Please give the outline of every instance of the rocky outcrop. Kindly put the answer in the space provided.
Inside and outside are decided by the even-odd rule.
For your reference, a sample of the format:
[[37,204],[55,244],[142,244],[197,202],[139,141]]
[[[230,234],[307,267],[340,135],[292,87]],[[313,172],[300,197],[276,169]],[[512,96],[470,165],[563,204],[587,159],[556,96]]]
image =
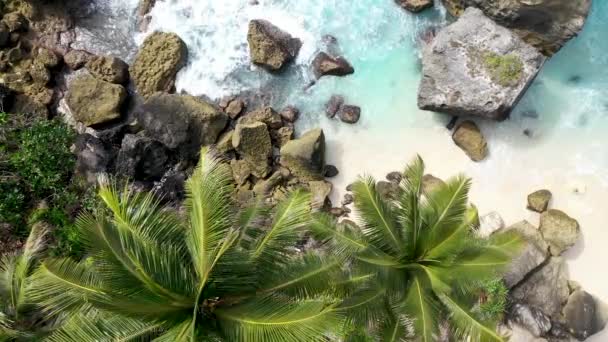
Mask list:
[[503,276],[506,285],[510,288],[514,287],[526,277],[530,273],[546,261],[549,256],[547,243],[543,239],[538,229],[525,220],[506,228],[506,230],[513,230],[519,233],[524,239],[524,245],[521,251],[513,260]]
[[418,108],[459,116],[466,115],[478,116],[498,120],[505,119],[533,80],[546,58],[506,28],[500,26],[483,14],[479,9],[469,8],[458,21],[441,30],[428,46],[423,49],[422,70],[423,75],[418,94]]
[[266,124],[262,122],[255,122],[253,123],[240,123],[236,125],[232,139],[232,144],[234,148],[248,165],[253,175],[259,178],[265,178],[271,171],[269,160],[272,154],[272,147],[270,135]]
[[334,57],[324,52],[319,52],[315,57],[312,63],[313,71],[314,74],[317,79],[323,76],[329,75],[334,76],[344,76],[349,75],[354,73],[354,69],[350,63],[343,57],[339,56],[338,57]]
[[521,38],[545,54],[549,56],[558,51],[567,41],[575,36],[582,28],[588,15],[592,0],[573,0],[569,1],[539,0],[516,1],[506,0],[487,1],[483,0],[442,0],[452,15],[460,16],[466,6],[474,6],[479,8],[488,16],[502,25],[511,29]]
[[97,79],[89,75],[83,75],[74,80],[70,85],[68,93],[66,97],[66,101],[75,119],[86,126],[90,126],[105,123],[120,118],[121,114],[121,107],[128,94],[124,87]]
[[416,13],[420,12],[428,8],[434,7],[433,6],[433,0],[395,0],[395,2],[403,8],[411,12]]
[[87,69],[91,74],[97,78],[110,83],[122,84],[127,82],[129,78],[128,68],[129,69],[128,64],[119,58],[112,56],[95,56],[90,58],[86,64]]
[[541,213],[547,210],[550,201],[552,197],[552,193],[549,190],[544,189],[533,192],[527,198],[528,205],[527,203],[527,208],[531,210],[536,212]]
[[280,149],[280,164],[290,170],[292,174],[302,180],[322,180],[323,176],[323,171],[325,164],[325,137],[322,129],[314,129],[307,132],[297,139],[288,142]]
[[477,125],[471,121],[464,121],[456,128],[452,136],[454,142],[459,147],[467,154],[471,160],[478,162],[484,160],[488,154],[487,143],[483,135]]
[[172,90],[177,72],[184,66],[187,60],[188,51],[186,45],[179,36],[173,33],[154,32],[145,39],[130,69],[130,73],[135,85],[137,91],[141,96],[148,97],[158,91],[168,92]]
[[270,71],[278,71],[295,59],[302,44],[300,40],[283,31],[268,21],[264,20],[252,20],[249,24],[249,28],[247,38],[249,46],[251,61],[255,64],[259,65]]
[[577,242],[580,236],[580,230],[578,222],[560,210],[550,209],[542,214],[540,220],[540,230],[544,239],[549,245],[549,249],[552,255],[558,256]]

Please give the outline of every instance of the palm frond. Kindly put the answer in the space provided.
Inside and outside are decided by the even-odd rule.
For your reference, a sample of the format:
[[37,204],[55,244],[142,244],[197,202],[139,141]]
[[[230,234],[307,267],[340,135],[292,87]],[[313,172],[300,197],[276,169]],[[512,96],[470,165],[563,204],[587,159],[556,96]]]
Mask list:
[[496,327],[494,322],[484,322],[479,319],[469,310],[465,306],[458,302],[453,298],[442,293],[439,298],[447,309],[449,313],[449,317],[452,328],[452,335],[458,340],[468,340],[484,342],[489,341],[496,341],[501,342],[505,340],[496,332]]
[[359,231],[355,231],[337,223],[335,218],[326,213],[318,212],[313,214],[310,228],[314,238],[318,240],[324,245],[328,246],[334,255],[341,257],[346,257],[351,256],[368,248],[369,246]]
[[375,335],[377,341],[390,342],[402,342],[411,341],[413,334],[413,329],[411,320],[404,315],[399,315],[401,316],[395,317],[389,316],[389,318],[383,321],[379,326],[377,330],[374,335]]
[[393,207],[382,198],[376,188],[375,180],[371,177],[366,177],[360,179],[353,184],[353,191],[355,198],[355,206],[362,222],[362,230],[370,243],[387,253],[398,253],[402,251],[403,247],[403,243],[400,234],[395,213]]
[[420,198],[422,190],[422,181],[425,167],[422,159],[418,155],[405,169],[400,185],[402,190],[400,198],[398,200],[398,219],[402,229],[404,238],[406,257],[413,255],[416,251],[422,225],[422,219],[420,211]]
[[474,244],[471,240],[475,238],[472,233],[475,220],[475,216],[471,215],[476,209],[469,208],[465,214],[461,223],[449,230],[446,235],[439,238],[435,238],[434,242],[429,243],[428,249],[424,256],[424,259],[429,260],[449,260]]
[[436,305],[433,301],[433,294],[429,291],[430,285],[423,277],[418,275],[413,277],[410,287],[406,297],[405,301],[398,312],[402,310],[405,315],[410,318],[413,327],[415,332],[422,342],[428,342],[435,341],[434,335],[437,330],[437,321],[438,311]]

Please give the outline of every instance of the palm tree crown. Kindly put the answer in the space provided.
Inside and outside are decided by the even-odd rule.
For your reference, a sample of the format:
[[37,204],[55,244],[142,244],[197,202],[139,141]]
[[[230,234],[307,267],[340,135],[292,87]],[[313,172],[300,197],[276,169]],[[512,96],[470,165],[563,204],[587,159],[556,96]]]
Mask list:
[[354,255],[352,277],[362,280],[362,284],[352,296],[341,304],[340,308],[346,310],[356,325],[367,324],[380,341],[400,341],[413,336],[422,341],[435,341],[438,337],[439,326],[447,321],[453,336],[460,341],[501,341],[491,318],[482,316],[477,308],[481,283],[496,276],[501,269],[508,264],[520,245],[520,238],[512,232],[494,234],[488,240],[480,238],[475,232],[476,210],[468,205],[469,180],[461,176],[451,179],[434,190],[424,193],[423,186],[424,163],[418,157],[405,171],[399,188],[390,199],[380,196],[373,177],[362,178],[353,185],[356,209],[359,214],[361,229],[354,229],[348,225],[338,230],[328,217],[320,217],[315,226],[317,236],[332,245],[333,250]]
[[45,261],[36,274],[36,300],[44,306],[46,315],[51,317],[67,312],[75,312],[63,327],[49,337],[49,341],[108,341],[150,338],[160,341],[311,341],[324,339],[326,334],[342,324],[342,315],[336,308],[340,299],[327,283],[329,275],[339,271],[341,263],[331,257],[298,251],[293,247],[299,239],[299,231],[310,223],[310,195],[300,191],[293,192],[271,210],[259,204],[238,210],[232,201],[233,184],[228,166],[203,150],[199,166],[187,183],[186,218],[164,208],[151,194],[134,194],[126,190],[119,194],[113,186],[102,185],[100,195],[110,211],[109,217],[88,215],[80,218],[78,224],[87,243],[88,258],[80,262],[64,259]]

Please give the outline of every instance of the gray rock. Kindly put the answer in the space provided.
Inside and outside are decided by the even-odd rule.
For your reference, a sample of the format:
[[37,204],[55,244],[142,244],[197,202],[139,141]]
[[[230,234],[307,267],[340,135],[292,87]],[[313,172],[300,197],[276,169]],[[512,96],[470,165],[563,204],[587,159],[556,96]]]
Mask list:
[[395,0],[395,2],[403,8],[411,12],[416,13],[420,12],[428,8],[434,7],[433,6],[433,0]]
[[326,165],[324,169],[324,176],[328,178],[332,178],[338,175],[339,173],[339,171],[336,166],[332,165]]
[[298,109],[299,108],[297,108],[293,106],[286,106],[280,113],[281,117],[287,122],[294,123],[298,118],[300,113]]
[[344,97],[339,95],[332,95],[330,99],[326,104],[325,107],[326,115],[330,118],[334,118],[344,104]]
[[358,122],[360,118],[361,112],[361,111],[360,107],[351,105],[343,105],[338,112],[338,116],[342,122],[353,124]]
[[290,170],[293,175],[298,178],[306,181],[323,179],[323,172],[325,165],[325,137],[322,129],[314,129],[307,132],[297,139],[292,140],[286,143],[280,150],[280,164]]
[[342,201],[342,205],[348,205],[353,203],[354,201],[354,196],[351,194],[348,193],[344,195],[344,197]]
[[294,128],[289,126],[284,126],[286,127],[282,127],[277,130],[273,130],[270,132],[273,140],[280,147],[284,146],[287,142],[293,139],[294,132]]
[[427,194],[427,195],[440,188],[446,185],[446,183],[442,180],[430,174],[427,174],[423,176],[422,181],[422,189],[423,193]]
[[574,0],[566,1],[544,0],[528,0],[522,1],[500,0],[489,1],[483,0],[442,0],[452,14],[457,16],[461,14],[465,6],[474,6],[483,10],[485,14],[500,24],[509,28],[524,40],[545,54],[549,56],[555,53],[570,39],[577,35],[584,25],[591,6],[591,0]]
[[187,178],[186,174],[182,171],[178,171],[173,169],[171,169],[165,173],[159,182],[154,185],[153,191],[164,201],[171,202],[175,202],[182,201],[185,196],[185,182]]
[[560,210],[551,209],[541,214],[541,215],[539,228],[545,241],[549,244],[549,249],[552,255],[557,256],[561,254],[566,250],[573,246],[578,240],[580,236],[580,230],[578,222]]
[[96,184],[98,176],[108,171],[108,167],[112,159],[112,156],[109,149],[100,139],[88,134],[83,134],[78,136],[75,142],[75,153],[77,157],[76,167],[75,169],[77,174],[82,176],[90,184]]
[[534,270],[546,261],[549,256],[548,247],[547,243],[543,240],[539,230],[527,221],[522,221],[505,229],[508,230],[514,230],[520,233],[525,240],[525,244],[521,252],[512,261],[510,265],[504,273],[503,278],[506,285],[510,288],[514,287],[526,277],[530,272]]
[[127,82],[129,78],[129,68],[128,64],[119,58],[112,56],[94,56],[88,60],[86,66],[88,71],[97,78],[110,83],[122,84]]
[[584,341],[585,339],[601,330],[601,329],[597,324],[596,303],[594,298],[586,292],[582,290],[577,290],[571,294],[566,305],[563,310],[564,315],[566,320],[566,324],[571,334],[580,341]]
[[233,147],[246,162],[249,166],[253,175],[259,178],[263,178],[267,176],[271,170],[270,169],[269,159],[272,154],[272,148],[271,139],[266,124],[259,122],[255,122],[250,124],[243,124],[239,123],[235,128],[232,140]]
[[511,292],[511,297],[518,302],[527,304],[538,308],[553,319],[557,319],[561,314],[562,307],[566,302],[569,296],[568,279],[566,272],[566,266],[562,258],[556,257],[551,257],[548,262],[526,278],[523,282],[516,286]]
[[391,182],[398,183],[400,183],[402,179],[403,176],[401,172],[396,171],[392,171],[394,172],[391,172],[386,175],[386,179]]
[[552,193],[549,190],[543,189],[534,192],[527,196],[527,201],[528,203],[527,208],[533,211],[541,213],[547,210],[550,201],[552,197]]
[[493,233],[504,228],[505,224],[503,219],[498,212],[491,212],[487,214],[480,217],[480,226],[478,231],[478,235],[482,237],[489,237]]
[[331,206],[331,203],[329,201],[329,196],[333,188],[332,183],[325,181],[310,181],[309,184],[312,200],[312,208],[317,209],[326,208]]
[[133,179],[146,181],[153,180],[159,180],[165,173],[166,164],[169,158],[168,151],[164,145],[159,142],[149,138],[131,134],[127,134],[124,138],[116,162],[116,173]]
[[247,38],[250,51],[250,58],[253,63],[261,66],[270,71],[279,71],[288,63],[295,59],[302,44],[300,40],[283,31],[268,21],[264,20],[252,20],[249,24],[249,28]]
[[123,86],[99,80],[89,75],[84,75],[74,80],[70,85],[68,93],[66,97],[66,102],[70,109],[76,120],[88,126],[104,123],[113,120],[118,119],[121,115],[120,110],[123,103],[127,96],[126,90]]
[[354,73],[354,69],[351,65],[345,58],[340,56],[336,57],[331,56],[324,52],[319,52],[315,57],[312,63],[313,69],[314,74],[317,79],[323,76],[329,75],[334,76],[345,76]]
[[229,162],[232,170],[233,177],[237,185],[240,186],[245,184],[251,174],[251,169],[248,163],[244,160],[239,160],[233,159]]
[[238,98],[229,102],[228,106],[225,109],[226,114],[232,119],[236,119],[243,111],[245,107],[245,104],[243,100],[239,98]]
[[452,137],[455,144],[463,150],[471,160],[478,162],[484,160],[488,154],[487,143],[483,135],[475,123],[467,120],[461,123],[454,132]]
[[393,182],[383,181],[378,181],[376,185],[376,189],[381,198],[385,199],[386,200],[393,200],[397,198],[400,189],[399,184]]
[[505,119],[533,80],[546,58],[506,28],[499,26],[483,14],[479,9],[469,8],[458,21],[441,30],[428,46],[424,48],[422,61],[423,65],[422,70],[423,75],[418,94],[418,105],[421,109],[435,111],[459,116],[470,115],[499,120]]
[[516,303],[511,308],[509,312],[509,320],[521,326],[537,337],[543,336],[551,330],[552,324],[550,318],[537,308],[522,304]]

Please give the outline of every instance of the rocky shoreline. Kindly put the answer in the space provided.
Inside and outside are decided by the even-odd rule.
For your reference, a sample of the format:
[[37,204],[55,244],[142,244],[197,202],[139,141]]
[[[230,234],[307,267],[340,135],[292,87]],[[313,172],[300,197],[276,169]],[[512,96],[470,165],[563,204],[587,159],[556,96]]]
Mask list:
[[[10,94],[1,102],[12,112],[35,114],[39,118],[60,117],[80,134],[74,146],[77,157],[76,172],[93,184],[104,174],[131,179],[135,189],[155,191],[167,201],[179,205],[184,195],[184,182],[195,167],[200,147],[213,145],[230,164],[237,188],[235,196],[242,203],[258,197],[273,203],[294,187],[311,190],[316,206],[339,217],[348,217],[352,195],[348,194],[336,206],[328,199],[333,186],[328,179],[340,172],[325,160],[325,136],[321,128],[297,133],[294,124],[300,114],[295,107],[273,108],[259,95],[241,94],[215,101],[174,92],[176,74],[188,61],[187,45],[176,34],[154,33],[147,37],[131,65],[113,56],[97,56],[86,51],[69,49],[74,28],[71,16],[37,19],[26,2],[14,0],[1,9],[3,17],[0,27],[0,68],[2,91]],[[423,76],[419,91],[418,104],[420,108],[458,116],[505,120],[549,56],[582,28],[591,1],[582,1],[561,28],[557,39],[554,32],[533,32],[524,27],[516,27],[516,16],[523,16],[522,8],[512,8],[509,15],[475,1],[463,1],[468,9],[461,8],[463,2],[444,0],[446,7],[459,19],[436,34],[423,49]],[[526,250],[505,277],[513,301],[506,320],[506,330],[515,325],[525,328],[536,338],[545,338],[549,341],[566,341],[571,336],[583,340],[602,329],[605,324],[597,300],[568,279],[561,254],[575,243],[581,233],[578,223],[561,211],[548,208],[551,194],[544,190],[530,195],[527,207],[541,214],[538,228],[525,221],[506,228],[499,218],[481,217],[480,231],[517,230],[530,240]],[[289,66],[298,54],[301,42],[267,21],[250,21],[248,38],[252,62],[276,75]],[[474,121],[467,120],[455,125],[453,140],[474,162],[482,161],[488,154],[487,142]],[[311,66],[314,77],[345,76],[356,72],[345,57],[335,53],[322,51],[317,54]],[[362,110],[336,95],[327,104],[327,114],[349,124],[358,123]],[[432,6],[432,2],[403,0],[399,2],[405,9],[417,12]],[[399,182],[394,173],[378,184],[384,196],[390,197],[390,189]],[[140,14],[142,23],[153,2],[144,1]],[[441,180],[428,174],[424,187],[430,188]]]

